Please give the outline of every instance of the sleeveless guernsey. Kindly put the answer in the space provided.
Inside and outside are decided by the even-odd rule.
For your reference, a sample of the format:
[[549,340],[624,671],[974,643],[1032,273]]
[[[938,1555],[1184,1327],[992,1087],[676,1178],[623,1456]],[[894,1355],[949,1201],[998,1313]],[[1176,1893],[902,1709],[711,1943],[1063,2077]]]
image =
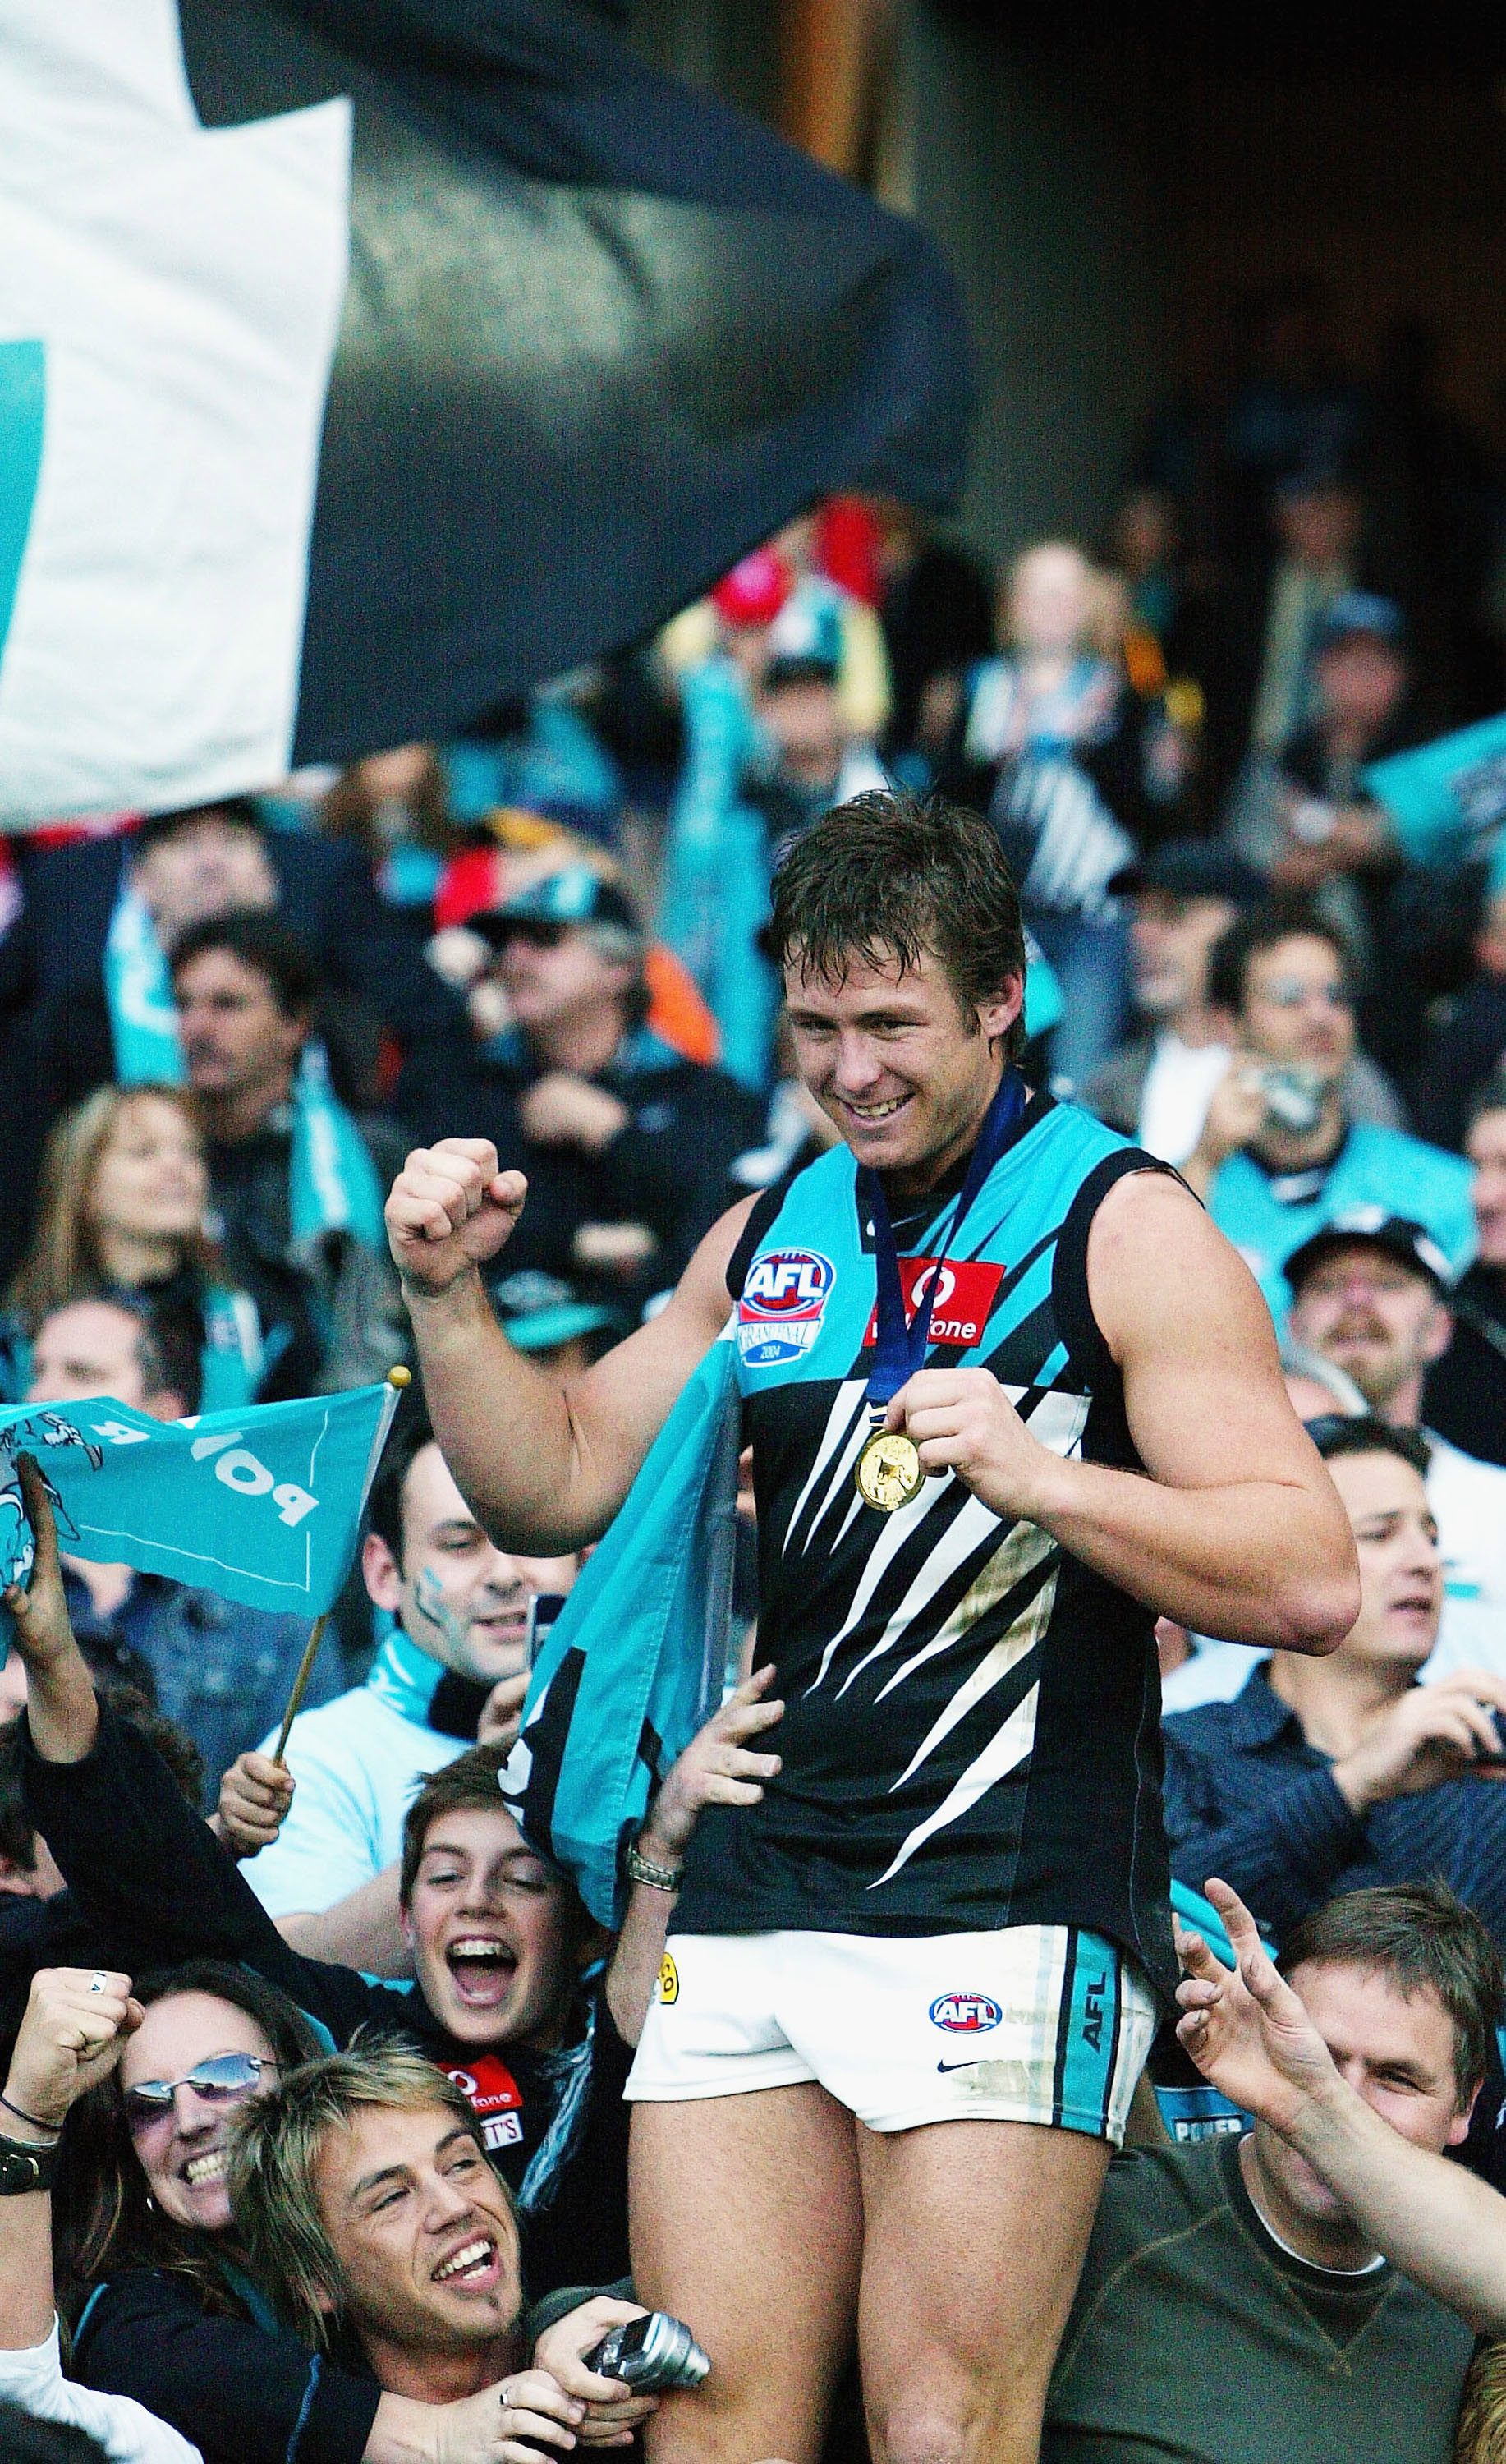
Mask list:
[[[1159,1679],[1151,1613],[1027,1523],[1006,1524],[949,1474],[889,1516],[859,1498],[853,1471],[864,1436],[876,1289],[871,1224],[860,1220],[854,1159],[844,1147],[826,1155],[759,1201],[730,1271],[745,1436],[753,1441],[759,1538],[759,1664],[773,1660],[785,1716],[767,1741],[783,1762],[757,1807],[706,1809],[694,1833],[670,1930],[681,1934],[798,1930],[922,1935],[1031,1925],[1084,1926],[1120,1944],[1168,1994],[1175,1984],[1162,1808]],[[1164,1169],[1083,1112],[1037,1096],[978,1197],[939,1276],[927,1366],[988,1366],[1040,1441],[1065,1455],[1138,1470],[1117,1371],[1091,1313],[1086,1278],[1087,1237],[1098,1203],[1125,1173]],[[894,1224],[907,1308],[946,1228],[966,1162]]]

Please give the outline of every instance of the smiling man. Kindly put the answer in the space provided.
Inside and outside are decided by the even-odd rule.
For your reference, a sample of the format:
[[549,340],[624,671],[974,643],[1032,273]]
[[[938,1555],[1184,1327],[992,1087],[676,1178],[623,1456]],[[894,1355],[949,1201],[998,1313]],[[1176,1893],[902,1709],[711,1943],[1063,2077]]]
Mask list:
[[516,1557],[494,1547],[461,1496],[421,1412],[414,1410],[394,1435],[373,1485],[361,1568],[371,1600],[396,1620],[364,1684],[295,1720],[285,1763],[296,1785],[280,1836],[247,1867],[252,1888],[297,1947],[393,1972],[382,1956],[389,1894],[377,1893],[332,1926],[304,1922],[368,1886],[401,1857],[404,1817],[419,1781],[474,1743],[489,1705],[502,1738],[511,1739],[526,1683],[528,1613],[534,1596],[568,1592],[576,1572],[575,1556]]
[[1481,1925],[1441,1884],[1354,1892],[1315,1912],[1285,1943],[1278,1978],[1238,1897],[1211,1881],[1239,1953],[1239,1977],[1221,1968],[1197,1938],[1182,1938],[1189,1974],[1178,2035],[1199,2068],[1255,2120],[1250,2133],[1186,2146],[1138,2149],[1114,2164],[1053,2387],[1042,2455],[1046,2464],[1216,2464],[1447,2463],[1475,2333],[1497,2336],[1506,2322],[1506,2202],[1443,2155],[1464,2143],[1501,2013],[1500,1959]]
[[32,1822],[54,1848],[59,1867],[127,1971],[204,1955],[244,1964],[282,1988],[341,2045],[364,2028],[405,2038],[446,2072],[467,2100],[489,2155],[516,2196],[530,2287],[536,2297],[567,2284],[612,2282],[627,2274],[626,2116],[621,2094],[631,2056],[610,2018],[600,1936],[568,1880],[530,1851],[499,1798],[500,1747],[473,1747],[429,1777],[405,1818],[400,1908],[416,1984],[385,1985],[345,1967],[303,1956],[288,1945],[206,1824],[188,1808],[158,1755],[131,1727],[99,1704],[68,1619],[52,1513],[37,1473],[24,1457],[21,1479],[38,1547],[32,1590],[6,1594],[28,1679],[23,1792]]
[[231,2155],[231,2204],[257,2277],[270,2291],[283,2319],[316,2350],[349,2338],[385,2392],[442,2406],[496,2388],[498,2456],[548,2446],[620,2445],[653,2405],[582,2370],[579,2358],[613,2324],[640,2314],[640,2305],[606,2299],[579,2305],[549,2328],[535,2350],[533,2322],[525,2314],[518,2238],[510,2195],[485,2158],[465,2096],[427,2063],[397,2049],[376,2049],[310,2062],[282,2079],[239,2117]]
[[[818,2455],[832,2383],[858,2321],[871,2443],[879,2464],[1035,2458],[1044,2387],[1105,2170],[1172,1969],[1158,1787],[1153,1608],[1221,1633],[1322,1651],[1353,1621],[1353,1553],[1332,1488],[1285,1401],[1269,1322],[1245,1271],[1183,1188],[1108,1131],[1018,1081],[1024,957],[1017,893],[990,825],[943,805],[867,796],[826,814],[794,844],[776,878],[773,923],[798,1070],[842,1144],[713,1227],[660,1316],[581,1376],[551,1380],[513,1351],[490,1312],[481,1277],[523,1213],[527,1186],[484,1139],[450,1138],[410,1156],[387,1205],[437,1432],[462,1488],[501,1546],[578,1548],[611,1521],[682,1387],[729,1322],[752,1449],[761,1552],[759,1648],[784,1703],[778,1776],[755,1806],[711,1807],[696,1827],[682,1873],[639,1856],[634,1879],[681,1895],[632,2079],[635,2281],[644,2298],[694,2321],[716,2363],[704,2388],[669,2399],[649,2432],[655,2461]],[[958,2271],[958,2248],[1002,2259]]]

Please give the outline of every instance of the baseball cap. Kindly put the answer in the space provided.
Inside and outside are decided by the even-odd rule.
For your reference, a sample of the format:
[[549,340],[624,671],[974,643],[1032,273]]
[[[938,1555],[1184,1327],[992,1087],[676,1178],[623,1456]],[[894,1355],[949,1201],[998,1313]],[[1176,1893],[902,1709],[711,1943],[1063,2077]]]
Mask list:
[[514,1348],[526,1352],[549,1349],[606,1328],[622,1331],[622,1323],[607,1306],[586,1300],[568,1282],[539,1270],[520,1269],[493,1286],[491,1296],[496,1314]]
[[842,649],[840,621],[837,603],[830,593],[814,594],[796,591],[771,626],[768,637],[769,666],[765,682],[775,685],[782,673],[821,671],[835,678],[840,669]]
[[1182,839],[1162,844],[1117,872],[1107,885],[1112,893],[1131,896],[1144,891],[1158,891],[1183,898],[1217,898],[1243,910],[1260,905],[1271,895],[1268,879],[1217,840]]
[[507,939],[509,927],[515,922],[566,926],[609,922],[641,936],[643,928],[622,890],[585,865],[573,865],[547,875],[524,888],[499,908],[472,913],[466,920],[469,928],[498,947]]
[[1399,649],[1405,637],[1405,620],[1397,603],[1378,593],[1355,589],[1343,592],[1331,602],[1319,620],[1315,634],[1315,647],[1320,652],[1355,634],[1370,634]]
[[1294,1292],[1322,1261],[1338,1249],[1369,1244],[1404,1266],[1426,1277],[1441,1297],[1448,1298],[1454,1279],[1447,1255],[1421,1223],[1390,1215],[1380,1205],[1361,1205],[1343,1211],[1313,1235],[1285,1261],[1283,1270]]

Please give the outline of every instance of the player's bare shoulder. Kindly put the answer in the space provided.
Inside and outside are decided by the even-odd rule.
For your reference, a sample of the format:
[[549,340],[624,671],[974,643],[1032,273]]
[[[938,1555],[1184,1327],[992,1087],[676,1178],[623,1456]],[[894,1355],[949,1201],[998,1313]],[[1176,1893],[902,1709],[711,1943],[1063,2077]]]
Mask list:
[[1179,1316],[1187,1324],[1210,1309],[1242,1324],[1253,1310],[1253,1324],[1269,1333],[1269,1315],[1247,1266],[1195,1196],[1173,1172],[1149,1169],[1125,1173],[1105,1194],[1095,1211],[1087,1243],[1087,1275],[1092,1312],[1117,1358],[1123,1342],[1156,1326],[1168,1329]]

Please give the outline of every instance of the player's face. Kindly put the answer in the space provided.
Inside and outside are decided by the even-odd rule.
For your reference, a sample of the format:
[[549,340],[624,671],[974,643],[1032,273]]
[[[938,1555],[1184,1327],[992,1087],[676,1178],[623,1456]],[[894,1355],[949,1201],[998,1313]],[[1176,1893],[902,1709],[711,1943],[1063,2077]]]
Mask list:
[[431,1822],[404,1922],[421,1989],[430,2010],[457,2041],[475,2048],[519,2041],[546,2050],[559,2041],[578,1974],[578,1910],[566,1881],[533,1853],[513,1819],[499,1805],[496,1811],[464,1810],[438,1815]]
[[[1384,1970],[1336,1963],[1301,1967],[1291,1979],[1342,2076],[1383,2120],[1413,2145],[1435,2154],[1461,2143],[1468,2130],[1469,2107],[1460,2108],[1454,2071],[1454,2025],[1436,1994],[1424,1988],[1406,1997]],[[1255,2126],[1255,2155],[1259,2172],[1296,2214],[1320,2222],[1341,2222],[1346,2213],[1332,2189],[1297,2151],[1263,2125]]]
[[860,1162],[894,1178],[896,1188],[927,1189],[971,1146],[1001,1075],[998,1042],[1020,1012],[1024,979],[1008,979],[999,998],[965,1014],[940,959],[924,950],[916,966],[903,971],[897,957],[877,967],[856,957],[840,984],[801,971],[797,957],[785,968],[787,1011],[798,1074]]

